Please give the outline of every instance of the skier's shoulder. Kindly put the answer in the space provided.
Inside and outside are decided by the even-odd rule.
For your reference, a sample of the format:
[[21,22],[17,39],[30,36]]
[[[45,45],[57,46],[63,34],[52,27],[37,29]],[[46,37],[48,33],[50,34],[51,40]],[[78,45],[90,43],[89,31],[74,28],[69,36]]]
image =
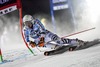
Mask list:
[[37,23],[41,23],[41,21],[40,20],[36,18],[34,21],[34,23],[39,24]]

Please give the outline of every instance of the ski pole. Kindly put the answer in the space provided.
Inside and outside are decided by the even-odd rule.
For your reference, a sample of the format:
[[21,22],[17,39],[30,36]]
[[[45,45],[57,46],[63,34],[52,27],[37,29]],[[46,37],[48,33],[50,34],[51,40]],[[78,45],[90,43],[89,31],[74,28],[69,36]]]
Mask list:
[[61,37],[63,38],[68,37],[78,34],[88,31],[95,29],[95,27],[81,31],[74,33],[70,34],[66,36]]
[[37,47],[36,47],[38,51],[42,52],[44,51],[42,51]]

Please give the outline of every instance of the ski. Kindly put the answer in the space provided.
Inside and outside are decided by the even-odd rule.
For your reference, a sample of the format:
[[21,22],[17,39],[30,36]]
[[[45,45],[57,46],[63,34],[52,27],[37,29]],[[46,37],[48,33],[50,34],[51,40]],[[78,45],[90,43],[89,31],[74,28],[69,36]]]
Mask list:
[[96,45],[100,43],[100,39],[96,39],[94,40],[89,42],[85,42],[85,44],[84,45],[76,46],[66,45],[68,46],[63,46],[51,51],[48,51],[44,52],[44,55],[47,56],[59,54],[61,54],[67,51],[74,51],[88,48],[92,46]]

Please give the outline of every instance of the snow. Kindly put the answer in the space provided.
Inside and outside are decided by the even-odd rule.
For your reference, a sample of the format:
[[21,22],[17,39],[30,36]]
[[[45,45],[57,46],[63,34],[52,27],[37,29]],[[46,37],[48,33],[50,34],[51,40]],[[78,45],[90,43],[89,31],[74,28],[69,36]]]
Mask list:
[[14,60],[13,62],[3,63],[5,64],[0,64],[0,67],[99,67],[100,65],[100,44],[97,45],[86,49],[76,51],[68,52],[64,52],[66,53],[55,55],[49,56],[45,56],[44,57],[43,52],[39,52],[35,47],[33,50],[37,56],[32,55],[29,51],[25,49],[21,49],[12,51],[10,50],[4,53],[4,60]]
[[[31,52],[26,48],[25,44],[19,44],[15,45],[15,43],[13,44],[2,45],[3,49],[2,47],[3,59],[6,60],[14,60],[14,61],[1,64],[0,63],[0,67],[100,67],[100,44],[97,45],[86,49],[76,51],[70,52],[66,52],[62,54],[55,55],[49,56],[45,56],[43,55],[43,51],[48,50],[45,48],[46,49],[38,48],[42,51],[41,52],[36,48],[32,49],[36,55],[35,57],[32,53],[31,55]],[[100,25],[98,21],[98,26],[96,26],[96,29],[86,32],[82,33],[78,35],[75,35],[68,38],[76,38],[76,37],[80,39],[88,41],[91,40],[95,39],[99,37],[100,39],[100,34],[99,29],[100,29],[99,25]],[[7,50],[9,48],[12,50]],[[20,43],[19,40],[18,43]]]
[[[43,51],[47,50],[47,48],[38,48],[42,51],[41,52],[36,48],[32,49],[36,55],[35,57],[32,53],[31,55],[31,52],[26,48],[19,48],[8,50],[2,50],[3,52],[2,51],[3,55],[3,59],[6,60],[14,60],[13,62],[9,62],[2,64],[0,64],[0,67],[99,67],[100,65],[100,44],[96,45],[92,47],[85,49],[75,51],[71,52],[66,52],[61,54],[49,56],[45,56],[43,55]],[[76,35],[72,37],[69,38],[74,38],[78,37],[79,39],[86,40],[92,40],[98,38],[100,35],[100,33],[98,31],[99,31],[99,28],[96,28],[96,30],[90,31],[86,33],[81,33],[80,35]],[[92,33],[91,35],[88,33]],[[95,33],[96,32],[98,32],[99,33]]]

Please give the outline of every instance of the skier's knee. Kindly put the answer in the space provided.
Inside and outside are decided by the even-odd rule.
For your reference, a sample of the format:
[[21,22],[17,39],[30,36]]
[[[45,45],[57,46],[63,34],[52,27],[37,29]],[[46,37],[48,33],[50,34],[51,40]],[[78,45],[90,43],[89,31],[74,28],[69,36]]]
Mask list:
[[62,44],[67,44],[71,41],[69,39],[61,38],[61,41],[64,43]]

